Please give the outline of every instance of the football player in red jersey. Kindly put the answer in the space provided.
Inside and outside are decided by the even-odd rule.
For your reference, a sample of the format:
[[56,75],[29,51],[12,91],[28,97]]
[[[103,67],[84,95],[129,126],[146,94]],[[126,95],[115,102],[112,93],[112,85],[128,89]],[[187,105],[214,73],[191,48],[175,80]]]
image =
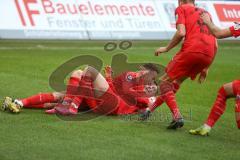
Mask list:
[[[175,98],[175,94],[179,88],[180,84],[189,77],[194,80],[198,74],[200,82],[204,81],[207,75],[208,69],[212,63],[214,59],[215,55],[217,51],[217,45],[216,38],[211,34],[209,29],[203,22],[200,16],[203,13],[208,13],[203,9],[201,9],[195,6],[195,0],[178,0],[180,6],[175,10],[176,20],[176,32],[172,39],[166,47],[161,47],[156,50],[155,53],[156,56],[169,51],[177,45],[184,39],[184,41],[181,50],[175,55],[173,59],[166,68],[166,72],[161,78],[160,87],[160,96],[158,97],[156,102],[153,106],[153,108],[160,105],[164,102],[167,104],[171,111],[173,116],[173,120],[168,127],[168,129],[175,129],[180,128],[184,125],[184,121],[182,116],[180,112]],[[143,114],[147,113],[149,115],[151,109],[149,109]]]
[[[117,77],[112,79],[111,76],[106,75],[106,78],[101,75],[97,70],[92,67],[88,67],[83,71],[79,71],[79,74],[81,74],[81,78],[77,79],[72,79],[72,76],[69,81],[75,80],[77,83],[71,83],[71,85],[67,87],[66,95],[64,98],[63,103],[59,105],[52,110],[53,112],[57,111],[59,113],[64,115],[75,114],[77,113],[78,108],[84,99],[87,97],[88,100],[92,98],[96,100],[94,104],[89,104],[89,106],[92,110],[94,112],[102,114],[128,114],[128,111],[132,113],[132,109],[135,110],[137,103],[132,101],[132,99],[139,100],[143,97],[147,97],[145,87],[149,84],[151,84],[156,77],[158,73],[157,68],[152,64],[146,64],[142,67],[145,69],[137,72],[126,72]],[[150,88],[146,91],[149,92]],[[129,96],[131,98],[125,98]],[[90,102],[94,102],[91,99]],[[127,101],[130,100],[130,102]]]
[[[67,85],[66,94],[64,92],[60,93],[56,92],[52,93],[41,93],[27,98],[21,99],[17,99],[13,100],[9,97],[5,98],[4,104],[2,107],[3,110],[9,108],[11,112],[18,113],[22,107],[27,108],[41,108],[56,107],[53,109],[45,111],[50,114],[52,113],[56,113],[56,108],[60,110],[60,114],[76,114],[83,101],[94,111],[98,113],[111,114],[131,114],[135,113],[140,109],[147,107],[154,102],[156,93],[157,91],[157,87],[155,83],[152,83],[157,75],[158,69],[152,64],[146,64],[141,66],[142,70],[138,72],[126,72],[120,75],[116,78],[112,79],[111,72],[112,74],[111,67],[106,67],[105,72],[105,78],[92,67],[87,67],[84,71],[78,70],[72,73]],[[129,105],[124,101],[128,101],[117,94],[119,93],[116,90],[124,94],[128,94],[128,96],[136,100],[136,104]],[[68,106],[70,107],[62,110],[62,105],[55,107],[56,103],[61,103]],[[82,91],[78,94],[79,86],[81,86]],[[102,102],[108,102],[107,104],[101,105]],[[94,79],[93,75],[95,75],[95,82]],[[86,107],[84,104],[82,107]],[[122,87],[121,89],[117,87]],[[100,97],[97,95],[100,94]]]
[[[45,111],[48,113],[55,113],[58,109],[60,114],[76,114],[80,106],[81,109],[87,105],[81,105],[82,101],[90,107],[94,111],[98,113],[105,114],[131,114],[135,113],[140,109],[145,108],[149,106],[155,101],[155,96],[157,91],[157,87],[153,80],[154,80],[157,75],[158,69],[151,64],[146,64],[141,67],[143,69],[138,72],[126,72],[122,74],[116,78],[112,79],[111,74],[111,68],[106,66],[105,77],[104,77],[93,68],[88,66],[84,71],[78,70],[73,72],[68,82],[66,93],[42,93],[23,99],[13,101],[12,99],[7,97],[4,102],[3,109],[9,108],[10,112],[18,113],[22,107],[27,108],[38,108],[53,107],[57,102],[61,104],[53,109]],[[134,99],[137,101],[130,101],[133,103],[131,105],[125,102],[128,100],[123,95],[129,95],[126,97],[132,97],[129,99]],[[98,94],[103,94],[99,98]],[[96,76],[94,81],[93,75]],[[64,105],[69,107],[63,107]]]
[[[190,134],[205,136],[208,135],[211,130],[211,129],[224,112],[226,108],[226,103],[227,99],[232,98],[236,98],[235,112],[236,114],[236,120],[238,128],[240,129],[240,80],[235,80],[235,81],[228,83],[225,84],[219,89],[217,97],[206,122],[200,127],[194,130],[189,130]],[[202,14],[202,18],[204,22],[209,28],[214,36],[215,36],[220,39],[235,36],[233,37],[237,37],[240,36],[240,24],[235,22],[235,26],[232,26],[228,28],[222,29],[214,25],[213,21],[212,23],[210,16],[206,14]]]

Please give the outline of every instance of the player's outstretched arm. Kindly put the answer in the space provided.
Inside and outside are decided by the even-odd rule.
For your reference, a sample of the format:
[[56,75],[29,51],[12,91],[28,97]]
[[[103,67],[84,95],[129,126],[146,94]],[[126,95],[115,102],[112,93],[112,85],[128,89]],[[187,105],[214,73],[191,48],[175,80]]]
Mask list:
[[203,13],[201,16],[201,17],[203,20],[203,22],[207,25],[211,32],[216,38],[220,39],[230,37],[232,36],[232,34],[229,28],[223,29],[221,29],[214,24],[211,19],[208,13]]
[[158,56],[159,54],[167,52],[176,46],[182,41],[183,37],[185,37],[186,33],[185,25],[181,24],[178,24],[177,26],[177,30],[175,34],[172,39],[166,47],[162,47],[158,48],[155,52],[155,56]]

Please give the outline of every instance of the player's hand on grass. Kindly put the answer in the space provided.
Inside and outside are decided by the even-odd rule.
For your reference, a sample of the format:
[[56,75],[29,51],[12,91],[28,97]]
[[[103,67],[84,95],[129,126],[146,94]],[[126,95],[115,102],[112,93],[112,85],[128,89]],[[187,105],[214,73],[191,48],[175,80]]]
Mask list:
[[162,47],[158,48],[155,52],[155,56],[159,56],[159,54],[163,53],[168,52],[167,47]]
[[211,18],[209,14],[207,13],[203,13],[201,16],[202,19],[205,24],[207,24],[211,23]]
[[198,81],[200,84],[204,82],[205,81],[208,74],[208,69],[205,69],[200,73]]
[[112,77],[112,73],[113,73],[111,66],[108,66],[108,64],[105,68],[105,74],[106,78],[108,78]]

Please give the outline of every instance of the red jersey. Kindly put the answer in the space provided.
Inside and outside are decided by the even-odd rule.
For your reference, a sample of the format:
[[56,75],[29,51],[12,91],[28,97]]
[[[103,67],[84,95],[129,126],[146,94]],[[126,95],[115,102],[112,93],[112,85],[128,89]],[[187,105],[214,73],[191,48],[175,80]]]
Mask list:
[[230,27],[230,30],[232,34],[232,36],[236,37],[240,36],[240,23],[236,23],[235,26]]
[[135,97],[143,97],[145,96],[145,92],[143,90],[135,89],[139,87],[137,86],[142,86],[144,85],[144,81],[142,77],[143,73],[144,72],[126,72],[113,79],[113,85],[117,95],[118,95],[127,103],[131,105],[135,105],[136,103]]
[[137,104],[133,106],[126,105],[123,101],[122,105],[120,101],[120,104],[116,113],[114,114],[119,115],[133,114],[138,112],[139,110],[147,108],[147,107],[152,105],[156,100],[156,97],[151,97],[147,98],[148,97],[144,98],[137,98]]
[[185,4],[178,7],[175,12],[176,20],[176,25],[181,24],[185,25],[186,30],[186,34],[185,38],[181,51],[185,53],[189,53],[192,52],[197,53],[204,54],[211,57],[214,57],[216,52],[217,44],[216,39],[211,33],[207,26],[203,23],[203,21],[200,17],[201,14],[205,12],[205,13],[208,12],[203,9],[198,8],[189,4]]

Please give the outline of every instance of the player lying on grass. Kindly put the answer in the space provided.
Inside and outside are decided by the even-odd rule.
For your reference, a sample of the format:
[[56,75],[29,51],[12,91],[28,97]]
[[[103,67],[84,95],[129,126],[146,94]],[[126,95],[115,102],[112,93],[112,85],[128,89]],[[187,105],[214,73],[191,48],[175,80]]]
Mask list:
[[[136,113],[137,110],[142,107],[147,107],[149,104],[154,102],[155,98],[151,96],[156,95],[157,88],[156,84],[152,83],[154,78],[157,75],[158,69],[151,64],[146,64],[141,67],[144,71],[134,72],[127,72],[122,74],[113,80],[111,78],[111,68],[107,67],[107,70],[105,71],[107,83],[112,87],[110,88],[115,89],[115,87],[122,87],[122,89],[117,88],[116,90],[122,91],[123,88],[125,93],[127,92],[130,100],[132,95],[143,94],[142,97],[137,97],[137,107],[133,105],[122,105],[124,104],[120,99],[121,105],[118,106],[122,107],[115,113],[125,114],[129,114]],[[93,84],[91,76],[92,72],[96,74],[97,71],[91,67],[85,68],[85,74],[82,70],[74,71],[69,80],[67,89],[67,93],[65,97],[63,102],[64,106],[69,105],[70,103],[69,110],[64,109],[65,113],[61,112],[61,105],[55,108],[60,108],[60,114],[70,114],[68,113],[77,114],[77,108],[86,107],[85,105],[81,105],[81,101],[83,100],[87,103],[89,107],[97,107],[101,101],[101,99],[96,100],[94,95],[90,92],[100,92],[91,88]],[[3,106],[6,106],[3,108],[10,108],[10,111],[15,112],[19,112],[21,107],[25,107],[29,108],[30,106],[35,108],[39,108],[44,106],[49,105],[49,103],[58,103],[62,101],[64,93],[48,93],[44,94],[40,94],[21,100],[14,100],[14,103],[10,98],[6,98]],[[143,86],[141,85],[133,85],[130,83],[135,83],[136,79],[141,84],[146,82],[141,81],[141,79],[145,80],[147,79],[143,77],[148,77],[146,78],[150,80],[145,81],[149,84]],[[79,87],[83,87],[80,89],[85,89],[84,93],[84,96],[74,95],[77,93],[71,93],[78,91]],[[47,111],[47,113],[55,113],[56,111],[55,109]],[[133,86],[133,90],[129,90],[130,87]],[[105,78],[101,76],[102,80]],[[111,98],[115,97],[113,94]],[[87,74],[89,76],[83,76]],[[54,104],[50,105],[54,107]],[[122,96],[127,96],[123,94]],[[126,109],[123,111],[124,107]],[[99,76],[101,75],[99,72]]]
[[93,112],[105,115],[114,115],[131,114],[135,113],[142,107],[146,107],[155,99],[151,96],[155,96],[157,90],[157,86],[153,83],[159,71],[153,64],[146,64],[142,66],[143,70],[136,72],[127,72],[122,74],[115,78],[111,79],[111,72],[109,67],[106,73],[106,78],[95,69],[92,67],[88,67],[83,71],[77,73],[81,75],[79,79],[74,78],[74,84],[71,77],[69,81],[69,85],[70,84],[67,88],[66,94],[64,98],[62,103],[57,105],[54,109],[47,111],[49,113],[58,113],[64,115],[75,115],[80,107],[82,102],[85,100],[90,108]]
[[[211,129],[224,112],[226,108],[226,103],[227,99],[234,98],[236,98],[236,104],[235,108],[236,116],[236,120],[238,128],[240,129],[240,80],[235,80],[235,81],[225,84],[219,89],[217,97],[206,122],[200,127],[194,130],[189,130],[190,134],[206,136],[210,133]],[[229,28],[223,29],[221,29],[214,25],[210,18],[207,14],[202,14],[202,18],[205,24],[208,26],[211,31],[213,35],[220,39],[223,38],[232,37],[232,36],[236,37],[240,36],[240,24],[235,23],[237,24],[236,25]]]
[[172,39],[166,47],[161,47],[154,52],[157,57],[158,55],[169,51],[182,41],[184,38],[184,41],[181,50],[175,55],[173,59],[166,68],[166,72],[161,78],[160,87],[160,95],[157,100],[153,106],[147,109],[141,117],[144,119],[149,116],[151,111],[158,106],[165,102],[171,111],[173,116],[173,120],[168,127],[168,129],[175,129],[180,128],[184,125],[184,121],[176,101],[175,94],[178,90],[180,85],[188,78],[195,79],[198,74],[200,74],[200,82],[204,81],[206,77],[208,70],[214,59],[215,55],[217,51],[217,46],[216,39],[210,32],[207,26],[203,22],[200,16],[203,13],[208,13],[203,9],[197,8],[194,3],[194,0],[178,0],[179,6],[175,11],[176,19],[176,27],[177,31]]
[[1,110],[5,111],[8,110],[13,113],[19,113],[21,108],[28,108],[45,109],[52,108],[58,103],[62,102],[63,98],[65,94],[64,92],[54,92],[52,93],[41,93],[22,99],[17,99],[13,100],[12,98],[8,97],[5,98],[1,107]]

